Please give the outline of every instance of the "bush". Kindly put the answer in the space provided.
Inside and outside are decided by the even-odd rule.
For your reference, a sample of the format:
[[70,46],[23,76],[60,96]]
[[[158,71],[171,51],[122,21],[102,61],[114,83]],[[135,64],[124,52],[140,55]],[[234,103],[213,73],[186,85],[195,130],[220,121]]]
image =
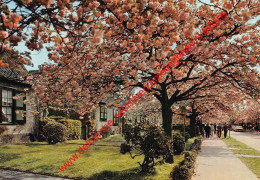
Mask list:
[[185,152],[184,159],[180,164],[174,167],[172,173],[171,171],[171,176],[173,180],[190,180],[194,172],[195,163],[196,157],[196,153],[194,152]]
[[59,120],[58,122],[66,126],[67,127],[68,139],[71,140],[75,140],[80,139],[81,135],[81,121],[77,120],[69,120],[71,119],[67,120],[63,119],[64,120]]
[[195,141],[191,144],[190,148],[190,151],[199,151],[201,149],[202,137],[198,137],[200,138],[193,140]]
[[47,140],[44,135],[45,134],[47,133],[45,132],[43,127],[48,124],[51,124],[56,122],[56,121],[52,119],[46,118],[41,117],[40,121],[39,122],[39,136],[38,138],[40,142],[44,141],[48,141]]
[[[186,126],[185,131],[189,133],[190,137],[191,138],[201,135],[202,132],[201,131],[200,127],[197,125],[189,125],[191,126]],[[182,126],[180,130],[182,132],[184,132],[184,127]]]
[[[187,132],[185,132],[185,142],[187,142],[190,137],[190,134]],[[181,132],[181,134],[184,138],[184,132]]]
[[179,154],[183,152],[185,147],[185,143],[184,138],[181,134],[182,133],[177,132],[173,132],[173,146],[174,154]]
[[4,131],[8,130],[7,129],[6,126],[0,126],[0,137],[2,133],[3,135]]
[[130,152],[131,148],[130,145],[129,145],[126,143],[122,143],[120,147],[120,153],[124,154],[128,152]]
[[[125,137],[127,143],[130,147],[130,155],[133,159],[137,156],[143,155],[144,155],[144,159],[142,164],[138,162],[141,167],[143,172],[149,172],[154,165],[154,161],[155,157],[157,159],[161,157],[165,160],[172,154],[172,148],[171,141],[166,135],[163,130],[160,126],[152,125],[139,124],[130,128],[128,132],[126,132]],[[141,152],[137,154],[139,155],[134,156],[133,157],[131,151],[135,152],[134,149],[137,152]]]
[[131,128],[132,128],[132,124],[125,124],[124,132],[123,133],[124,135],[129,132],[130,132]]
[[55,144],[59,142],[63,142],[66,141],[67,137],[67,130],[66,126],[65,126],[62,124],[56,122],[54,123],[50,123],[46,124],[43,128],[44,132],[44,136],[47,140],[49,144]]

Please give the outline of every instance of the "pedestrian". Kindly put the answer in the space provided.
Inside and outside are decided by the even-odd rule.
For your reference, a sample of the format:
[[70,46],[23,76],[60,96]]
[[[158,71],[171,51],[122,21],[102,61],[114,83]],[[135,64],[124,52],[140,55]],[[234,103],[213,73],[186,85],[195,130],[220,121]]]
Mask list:
[[223,128],[224,132],[224,137],[226,138],[228,130],[228,127],[226,123],[225,123]]
[[214,125],[214,134],[216,134],[216,132],[217,128],[215,127],[217,127],[215,122]]
[[210,134],[210,127],[208,123],[205,127],[206,138],[209,138]]
[[210,133],[212,137],[214,134],[214,127],[212,123],[210,126]]
[[220,122],[217,127],[217,136],[220,138],[221,137],[222,129]]

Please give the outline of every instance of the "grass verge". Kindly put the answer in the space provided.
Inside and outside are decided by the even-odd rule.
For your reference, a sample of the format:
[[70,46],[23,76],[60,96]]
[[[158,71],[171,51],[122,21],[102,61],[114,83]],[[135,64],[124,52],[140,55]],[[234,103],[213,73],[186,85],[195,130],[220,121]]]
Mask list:
[[[247,155],[256,156],[260,156],[260,151],[258,151],[235,139],[231,137],[229,138],[227,138],[223,139],[223,140],[234,153],[240,155]],[[240,160],[260,179],[260,157],[247,157],[239,156]]]

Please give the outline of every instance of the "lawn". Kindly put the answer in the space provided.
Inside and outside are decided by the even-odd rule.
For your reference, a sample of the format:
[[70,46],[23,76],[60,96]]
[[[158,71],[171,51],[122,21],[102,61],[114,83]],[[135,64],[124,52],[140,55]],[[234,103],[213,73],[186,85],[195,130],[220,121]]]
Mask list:
[[169,174],[174,166],[183,160],[183,155],[175,156],[174,159],[175,160],[174,164],[160,164],[157,160],[154,173],[141,173],[140,170],[141,169],[137,162],[142,162],[142,156],[138,157],[134,160],[130,158],[129,154],[120,154],[120,145],[123,140],[122,136],[117,135],[115,136],[111,136],[98,142],[86,152],[82,155],[64,172],[59,170],[60,166],[70,158],[73,154],[77,152],[79,146],[84,144],[84,140],[70,141],[63,144],[49,145],[43,142],[39,142],[22,144],[0,144],[0,166],[26,171],[62,176],[92,179],[136,179],[134,180],[143,179],[169,179]]
[[[260,151],[258,151],[237,140],[233,138],[225,138],[227,139],[223,139],[224,141],[231,149],[235,154],[242,155],[260,156]],[[247,157],[239,156],[240,159],[252,172],[256,174],[259,179],[260,179],[260,157]]]

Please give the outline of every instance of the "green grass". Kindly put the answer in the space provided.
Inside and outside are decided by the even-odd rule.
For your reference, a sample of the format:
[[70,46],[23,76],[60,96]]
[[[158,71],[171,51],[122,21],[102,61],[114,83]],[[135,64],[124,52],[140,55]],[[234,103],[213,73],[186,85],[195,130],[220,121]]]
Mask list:
[[[233,138],[227,138],[222,140],[224,140],[224,141],[231,149],[235,154],[243,155],[247,155],[260,156],[260,151],[258,151],[237,140]],[[240,160],[255,174],[256,174],[259,179],[260,179],[260,157],[243,157],[239,156]]]
[[69,141],[63,144],[49,145],[43,142],[39,142],[22,144],[0,144],[0,166],[27,171],[39,173],[44,173],[52,175],[75,177],[82,179],[86,178],[93,179],[133,179],[137,180],[146,179],[169,179],[169,175],[175,165],[176,165],[183,160],[183,155],[174,156],[174,164],[160,164],[159,161],[156,161],[155,171],[151,173],[140,173],[141,169],[137,162],[142,162],[143,158],[142,156],[136,157],[134,160],[130,158],[129,154],[120,154],[120,145],[123,140],[122,136],[116,135],[117,136],[112,136],[97,142],[95,146],[91,147],[83,154],[64,172],[59,170],[60,166],[70,158],[73,154],[77,152],[79,146],[84,144],[84,140]]
[[258,151],[237,140],[233,138],[225,138],[227,139],[223,139],[226,144],[230,147],[231,147],[231,149],[234,153],[238,154],[247,155],[251,155],[260,156],[260,151]]
[[257,175],[258,179],[260,179],[260,158],[258,157],[240,157],[241,161],[248,166],[248,167],[251,171]]

